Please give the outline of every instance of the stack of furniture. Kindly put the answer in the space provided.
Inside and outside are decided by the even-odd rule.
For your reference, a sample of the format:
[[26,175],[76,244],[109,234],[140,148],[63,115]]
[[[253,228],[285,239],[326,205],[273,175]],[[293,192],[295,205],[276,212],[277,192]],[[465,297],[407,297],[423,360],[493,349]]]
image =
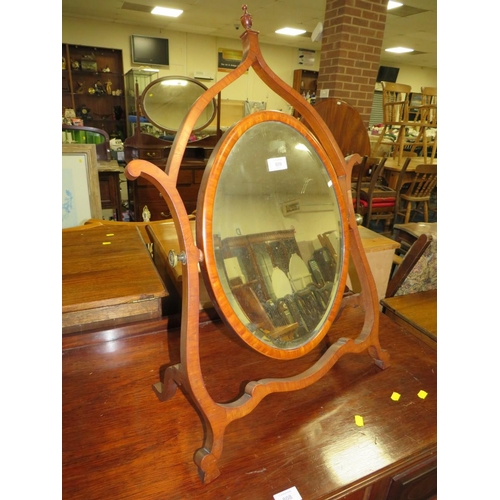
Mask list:
[[[402,164],[404,156],[417,156],[417,151],[421,150],[424,163],[433,163],[437,152],[437,88],[423,87],[421,91],[421,103],[412,105],[410,98],[412,94],[410,85],[387,82],[381,82],[382,86],[383,126],[377,141],[372,149],[372,156],[381,155],[386,145],[392,146],[392,157],[396,160],[398,165]],[[429,157],[428,151],[429,147],[433,147]]]

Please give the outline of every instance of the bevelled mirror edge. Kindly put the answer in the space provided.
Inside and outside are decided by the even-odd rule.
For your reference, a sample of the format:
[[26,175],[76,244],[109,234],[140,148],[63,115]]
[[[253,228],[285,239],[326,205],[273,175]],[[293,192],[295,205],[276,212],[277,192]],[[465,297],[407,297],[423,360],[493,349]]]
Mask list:
[[[314,135],[299,122],[286,114],[270,111],[258,112],[240,121],[224,134],[207,165],[199,194],[197,216],[197,246],[203,249],[204,261],[201,267],[204,280],[213,301],[221,315],[244,341],[266,355],[281,359],[290,359],[301,356],[313,349],[321,340],[338,313],[346,280],[349,254],[349,238],[347,234],[347,211],[344,198],[333,168],[326,154]],[[328,176],[327,183],[333,187],[338,206],[339,228],[328,227],[334,232],[343,236],[339,239],[342,243],[338,253],[343,256],[339,265],[340,270],[332,300],[325,317],[321,316],[326,310],[318,312],[319,306],[314,306],[314,310],[322,317],[320,328],[311,327],[296,310],[293,295],[280,303],[285,307],[296,311],[295,317],[299,316],[299,329],[309,327],[312,339],[306,342],[306,345],[282,349],[257,341],[254,334],[240,320],[241,314],[236,313],[238,306],[233,297],[228,301],[228,280],[221,280],[217,267],[213,234],[213,222],[216,193],[225,161],[240,137],[253,127],[266,122],[279,124],[297,131],[298,137],[302,137],[317,157]],[[307,301],[314,302],[314,293],[319,294],[313,282],[312,273],[307,273],[311,282],[308,288],[304,287],[303,298],[297,298],[302,306]],[[297,196],[301,196],[314,185],[313,178],[300,178],[295,189]],[[291,261],[299,263],[305,269],[299,249],[295,246]],[[292,214],[285,213],[283,204],[279,202],[282,218],[280,222],[290,223]],[[280,266],[286,273],[277,273],[277,277],[290,273],[286,261]],[[283,324],[272,332],[276,335],[287,330]],[[262,305],[271,307],[269,297],[261,297]],[[254,293],[247,291],[251,295],[245,299],[254,301],[259,290]],[[260,239],[269,233],[258,231]],[[254,252],[247,260],[256,261]],[[300,149],[306,149],[304,144],[300,144]],[[245,236],[236,236],[232,238],[245,238]],[[317,274],[321,275],[320,270],[316,268]],[[292,281],[293,290],[297,288]],[[240,283],[241,290],[246,288]],[[232,257],[228,260],[238,260]],[[306,205],[305,210],[310,210]]]

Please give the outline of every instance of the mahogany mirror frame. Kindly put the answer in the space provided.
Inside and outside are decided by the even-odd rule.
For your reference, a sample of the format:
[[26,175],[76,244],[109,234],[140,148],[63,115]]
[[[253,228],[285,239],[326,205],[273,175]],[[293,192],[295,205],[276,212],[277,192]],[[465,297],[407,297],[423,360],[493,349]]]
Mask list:
[[[260,51],[257,31],[252,30],[252,19],[244,4],[241,20],[244,31],[240,38],[243,43],[243,59],[239,66],[207,90],[194,104],[184,119],[172,145],[165,172],[145,160],[133,160],[126,167],[126,178],[133,180],[141,176],[147,179],[158,188],[172,213],[179,241],[180,252],[179,257],[182,263],[182,302],[180,363],[167,367],[160,381],[152,387],[161,402],[174,397],[178,386],[182,386],[196,406],[204,424],[205,434],[203,445],[193,455],[201,481],[206,485],[221,475],[217,463],[222,453],[225,430],[230,423],[249,414],[266,395],[275,392],[284,392],[305,388],[323,377],[343,355],[350,353],[359,354],[368,352],[378,367],[385,369],[389,364],[389,355],[379,344],[379,305],[375,283],[364,251],[356,222],[351,190],[351,173],[353,166],[361,161],[360,155],[352,155],[347,162],[329,128],[310,104],[297,92],[275,74],[267,65]],[[269,378],[248,382],[241,397],[228,403],[215,402],[205,386],[200,359],[199,268],[205,257],[202,250],[195,243],[191,228],[189,216],[176,185],[183,155],[193,128],[205,108],[217,94],[244,74],[251,67],[268,87],[293,106],[307,122],[310,129],[330,160],[346,209],[347,225],[344,229],[344,235],[350,257],[350,269],[355,269],[362,291],[357,294],[348,294],[342,297],[340,310],[349,306],[361,307],[364,312],[364,322],[357,338],[341,338],[327,348],[313,365],[303,372],[287,378],[277,379]]]
[[349,257],[349,233],[344,230],[345,235],[342,239],[341,264],[341,271],[339,279],[332,293],[334,298],[326,318],[315,335],[300,346],[290,349],[278,348],[263,342],[250,331],[235,312],[221,284],[221,276],[216,264],[213,234],[216,232],[213,224],[216,194],[222,172],[226,165],[228,157],[236,143],[251,128],[265,122],[282,123],[296,130],[312,146],[325,168],[332,183],[332,187],[338,202],[342,228],[348,227],[346,201],[341,194],[341,188],[330,160],[312,133],[298,120],[290,115],[274,111],[264,111],[259,113],[254,113],[236,123],[232,128],[227,131],[217,145],[205,169],[206,174],[201,183],[197,214],[197,247],[203,250],[204,259],[200,266],[207,290],[222,319],[249,345],[255,350],[269,357],[277,359],[295,359],[308,353],[320,343],[330,328],[341,307],[342,295],[347,280]]

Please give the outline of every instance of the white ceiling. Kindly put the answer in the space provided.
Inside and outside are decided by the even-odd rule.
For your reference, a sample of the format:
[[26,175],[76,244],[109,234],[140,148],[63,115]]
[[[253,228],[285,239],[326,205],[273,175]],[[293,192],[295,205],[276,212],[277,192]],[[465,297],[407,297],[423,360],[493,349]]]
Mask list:
[[[62,0],[62,12],[63,16],[145,26],[226,38],[239,38],[243,29],[240,24],[243,1],[231,0],[132,0],[125,2],[118,0]],[[383,49],[394,46],[403,46],[415,49],[415,53],[394,55],[386,52],[382,53],[381,64],[390,66],[409,65],[430,68],[437,68],[437,0],[400,0],[405,6],[388,12],[383,45]],[[253,29],[259,32],[259,41],[264,44],[286,45],[299,48],[321,50],[321,42],[312,42],[311,34],[318,23],[323,21],[326,0],[251,0],[247,2],[249,12],[253,17]],[[156,5],[181,9],[185,12],[177,19],[153,15],[148,12]],[[275,34],[274,31],[285,26],[306,29],[306,36],[290,37]]]

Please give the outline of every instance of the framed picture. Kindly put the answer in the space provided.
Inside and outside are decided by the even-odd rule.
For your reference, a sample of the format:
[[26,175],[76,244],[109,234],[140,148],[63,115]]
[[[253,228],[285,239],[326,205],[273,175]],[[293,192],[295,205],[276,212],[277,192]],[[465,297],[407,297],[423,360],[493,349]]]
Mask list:
[[99,184],[97,154],[95,144],[62,144],[62,228],[66,228],[81,225],[87,220],[91,218],[102,219],[102,214]]

